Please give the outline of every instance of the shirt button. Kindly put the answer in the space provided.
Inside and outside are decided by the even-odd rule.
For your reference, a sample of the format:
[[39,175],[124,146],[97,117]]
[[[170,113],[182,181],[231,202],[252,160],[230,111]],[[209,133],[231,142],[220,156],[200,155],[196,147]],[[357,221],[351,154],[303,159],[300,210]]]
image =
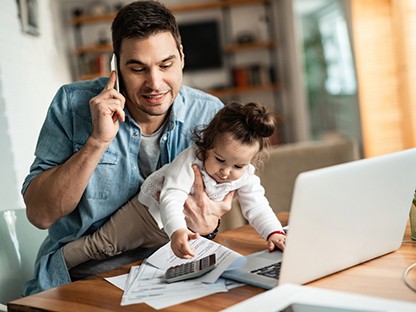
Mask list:
[[167,140],[167,136],[165,134],[162,138],[163,141],[166,141]]
[[138,131],[134,131],[133,136],[136,137],[138,136]]

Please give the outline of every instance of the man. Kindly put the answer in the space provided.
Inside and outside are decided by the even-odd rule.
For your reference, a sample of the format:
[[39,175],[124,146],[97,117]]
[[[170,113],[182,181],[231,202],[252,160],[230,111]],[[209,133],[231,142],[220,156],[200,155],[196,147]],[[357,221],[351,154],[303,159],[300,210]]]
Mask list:
[[[24,296],[71,282],[71,276],[64,262],[62,248],[66,243],[93,232],[108,220],[114,212],[136,194],[145,178],[154,171],[172,160],[192,143],[192,131],[196,126],[207,123],[222,105],[219,99],[197,90],[182,86],[182,70],[184,66],[184,55],[177,24],[171,12],[159,3],[151,0],[133,2],[120,10],[112,24],[113,48],[118,60],[121,93],[115,91],[116,73],[112,72],[109,78],[100,78],[90,81],[78,82],[61,87],[52,102],[38,140],[34,162],[22,188],[27,210],[28,219],[37,227],[49,230],[49,234],[40,249],[36,263],[35,278],[26,284]],[[189,228],[203,235],[208,234],[214,230],[220,217],[231,208],[232,193],[221,203],[210,202],[203,191],[202,182],[196,171],[195,194],[188,198],[185,207],[186,220]],[[90,272],[95,272],[92,266]]]

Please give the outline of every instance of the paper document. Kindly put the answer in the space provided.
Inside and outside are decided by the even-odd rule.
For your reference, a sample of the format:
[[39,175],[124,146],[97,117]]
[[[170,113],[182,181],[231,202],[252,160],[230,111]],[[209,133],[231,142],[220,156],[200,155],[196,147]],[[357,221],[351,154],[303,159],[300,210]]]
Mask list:
[[[191,248],[195,250],[195,257],[190,260],[197,260],[214,253],[216,254],[217,262],[216,268],[203,276],[196,280],[207,283],[215,283],[224,271],[228,269],[234,269],[239,266],[243,265],[246,260],[242,255],[224,246],[200,236],[195,240],[189,242]],[[147,263],[166,271],[169,267],[178,265],[191,261],[188,259],[182,259],[175,256],[170,246],[170,242],[169,242],[154,253],[147,259]]]
[[191,261],[188,259],[180,259],[174,255],[169,243],[159,249],[147,259],[139,266],[132,266],[128,275],[121,278],[119,277],[108,278],[107,280],[116,286],[124,289],[121,305],[126,305],[138,303],[145,303],[156,309],[161,309],[173,305],[203,297],[218,292],[225,292],[232,288],[241,286],[242,285],[219,277],[226,269],[235,267],[244,264],[245,258],[241,255],[223,246],[200,236],[199,238],[190,242],[191,248],[194,248],[196,256],[191,260],[197,260],[215,252],[217,259],[217,267],[202,277],[169,284],[164,281],[164,275],[167,268],[186,262]]

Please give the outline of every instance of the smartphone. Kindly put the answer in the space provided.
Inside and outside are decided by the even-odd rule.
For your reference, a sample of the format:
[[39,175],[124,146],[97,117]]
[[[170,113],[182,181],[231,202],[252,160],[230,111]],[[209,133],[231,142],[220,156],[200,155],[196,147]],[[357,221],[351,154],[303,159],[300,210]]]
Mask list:
[[115,86],[115,89],[119,92],[120,92],[119,83],[119,75],[117,65],[117,58],[115,54],[113,52],[112,57],[110,63],[110,69],[111,71],[115,70],[117,75]]

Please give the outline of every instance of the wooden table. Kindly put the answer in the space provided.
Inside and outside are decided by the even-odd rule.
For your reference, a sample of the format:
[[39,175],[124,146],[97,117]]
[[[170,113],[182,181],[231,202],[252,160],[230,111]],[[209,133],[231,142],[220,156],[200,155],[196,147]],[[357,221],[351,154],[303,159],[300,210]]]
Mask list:
[[[411,301],[416,302],[416,293],[409,289],[403,282],[402,275],[405,269],[411,264],[416,262],[416,245],[409,242],[409,226],[404,237],[404,242],[399,250],[394,252],[310,283],[307,285],[330,289],[347,291],[360,294],[379,296],[385,298]],[[126,306],[119,306],[123,292],[106,281],[103,278],[128,273],[130,265],[115,270],[40,293],[13,301],[8,304],[9,311],[86,311],[90,312],[101,311],[156,311],[145,304],[137,304]],[[183,312],[190,311],[218,311],[256,295],[265,290],[249,285],[233,289],[226,293],[219,293],[168,308],[161,311],[179,311]],[[250,226],[244,226],[221,234],[217,237],[216,241],[242,254],[248,254],[265,248],[266,244]],[[283,224],[287,216],[279,216]],[[412,277],[416,286],[416,273]]]

